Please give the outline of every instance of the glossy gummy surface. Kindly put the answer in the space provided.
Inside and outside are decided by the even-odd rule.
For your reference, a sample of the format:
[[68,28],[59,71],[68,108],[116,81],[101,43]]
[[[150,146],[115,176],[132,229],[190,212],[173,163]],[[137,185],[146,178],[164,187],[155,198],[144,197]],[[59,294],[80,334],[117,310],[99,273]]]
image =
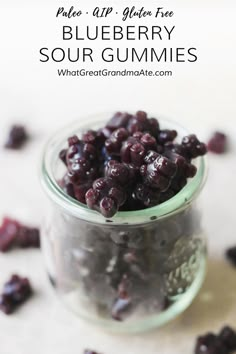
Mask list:
[[[187,178],[193,178],[197,172],[197,168],[192,163],[192,159],[205,155],[207,151],[205,144],[200,142],[194,134],[184,136],[180,145],[174,141],[178,134],[177,130],[160,129],[160,124],[157,119],[148,117],[146,112],[139,111],[134,114],[123,113],[117,112],[102,128],[95,130],[87,130],[80,136],[76,134],[71,136],[67,139],[68,145],[67,149],[62,149],[59,154],[60,159],[66,167],[66,171],[59,184],[64,183],[64,185],[70,184],[70,188],[62,188],[72,197],[87,205],[91,209],[98,211],[106,218],[111,218],[120,210],[130,211],[148,208],[159,204],[176,194],[187,184]],[[96,187],[96,181],[106,183],[107,187],[99,191]],[[142,183],[144,193],[137,193],[137,187]],[[151,189],[157,190],[159,197],[151,197],[155,194]],[[110,192],[112,185],[115,189],[114,193]],[[161,194],[168,191],[163,199]]]

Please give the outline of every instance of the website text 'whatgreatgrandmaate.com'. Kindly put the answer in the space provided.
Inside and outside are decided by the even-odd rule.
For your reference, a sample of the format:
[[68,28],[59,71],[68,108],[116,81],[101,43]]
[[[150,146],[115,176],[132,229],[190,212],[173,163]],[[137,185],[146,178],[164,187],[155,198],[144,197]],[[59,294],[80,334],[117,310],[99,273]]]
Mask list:
[[170,78],[173,74],[173,72],[171,71],[157,70],[147,70],[143,69],[137,70],[126,70],[128,69],[120,70],[110,70],[106,69],[96,70],[90,70],[82,69],[78,70],[58,69],[58,76],[65,77],[70,77],[74,76],[79,77],[89,77],[87,76],[96,77],[129,77],[164,77],[169,76]]

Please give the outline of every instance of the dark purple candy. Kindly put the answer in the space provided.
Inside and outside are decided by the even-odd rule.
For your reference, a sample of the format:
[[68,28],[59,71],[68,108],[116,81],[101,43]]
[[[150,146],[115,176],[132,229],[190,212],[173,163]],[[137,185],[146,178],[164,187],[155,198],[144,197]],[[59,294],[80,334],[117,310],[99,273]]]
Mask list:
[[195,351],[194,353],[197,354],[229,354],[229,352],[220,339],[215,335],[211,333],[208,333],[207,335],[199,337],[196,344]]
[[229,248],[226,252],[226,256],[233,265],[236,266],[236,245],[235,247]]
[[176,164],[171,161],[165,157],[158,157],[153,163],[154,166],[156,170],[160,171],[164,176],[172,178],[175,174],[177,169]]
[[148,131],[150,126],[149,123],[146,112],[140,111],[138,111],[129,121],[128,127],[127,127],[129,132],[132,134],[138,131],[141,132],[146,132]]
[[68,170],[68,176],[70,180],[73,184],[83,184],[89,182],[87,181],[92,181],[97,178],[98,174],[98,166],[91,161],[91,159],[84,157],[78,157],[76,156],[75,158],[67,160]]
[[139,139],[136,135],[136,137],[131,137],[126,140],[123,144],[122,146],[120,156],[121,154],[121,161],[125,163],[131,163],[137,166],[140,166],[143,162],[146,152],[146,150],[144,146],[140,141],[140,136]]
[[136,143],[135,145],[134,143],[130,149],[130,157],[131,161],[130,162],[137,166],[140,166],[143,162],[143,161],[145,154],[145,150],[144,146],[140,143]]
[[162,145],[163,145],[168,142],[172,142],[177,136],[177,132],[174,130],[161,130],[158,135],[158,142]]
[[15,310],[15,306],[13,304],[11,300],[8,296],[4,295],[0,295],[0,311],[1,311],[7,315],[11,314]]
[[129,135],[126,129],[124,128],[120,128],[116,130],[111,134],[110,138],[105,141],[105,145],[107,153],[113,156],[118,155],[118,156],[120,155],[120,151],[122,144],[122,142],[126,140],[127,139]]
[[176,130],[160,129],[158,120],[154,118],[149,119],[146,112],[139,111],[132,115],[127,113],[117,112],[104,127],[97,130],[89,130],[83,134],[81,140],[75,135],[68,139],[68,148],[61,151],[59,156],[67,168],[64,178],[59,182],[64,191],[70,196],[98,211],[108,218],[112,217],[118,210],[127,211],[144,209],[154,206],[166,201],[174,196],[187,184],[188,178],[192,178],[196,175],[197,169],[191,160],[206,153],[206,146],[198,140],[195,135],[189,135],[183,138],[182,143],[178,144],[174,141],[177,135]]
[[84,143],[93,144],[91,145],[96,145],[97,143],[97,132],[92,130],[90,130],[88,131],[82,135],[82,139],[81,139]]
[[17,275],[13,275],[11,278],[4,286],[2,294],[0,296],[0,310],[6,314],[10,314],[14,312],[18,306],[22,304],[30,297],[32,293],[32,289],[29,281],[27,278],[23,278]]
[[66,156],[67,154],[67,149],[64,149],[60,151],[59,156],[59,157],[63,163],[67,166]]
[[140,170],[140,172],[144,180],[144,182],[152,188],[156,188],[162,192],[166,191],[169,187],[171,183],[171,181],[175,175],[177,170],[177,168],[176,164],[167,158],[160,155],[152,162],[147,164],[148,165],[143,165]]
[[68,138],[68,146],[70,147],[74,145],[79,144],[80,142],[79,137],[78,139],[77,135],[74,135]]
[[98,129],[97,134],[98,138],[99,137],[102,144],[103,146],[104,144],[106,140],[106,139],[110,138],[111,134],[112,134],[112,130],[107,128],[108,127],[106,127]]
[[106,125],[106,128],[113,130],[112,131],[117,129],[119,128],[123,128],[127,127],[127,125],[129,121],[132,116],[131,115],[127,113],[117,112],[108,122]]
[[[159,203],[161,203],[165,202],[170,199],[176,194],[174,190],[170,188],[167,191],[160,193],[159,199]],[[172,182],[173,184],[173,181]]]
[[24,126],[18,125],[13,125],[10,130],[7,142],[6,141],[5,147],[9,149],[19,149],[25,144],[28,139],[28,135]]
[[114,198],[108,197],[103,197],[100,201],[99,205],[99,209],[102,215],[107,218],[111,218],[118,210],[118,204],[115,200]]
[[150,152],[149,150],[145,156],[144,160],[145,164],[149,164],[154,162],[156,159],[160,157],[160,154],[158,152],[150,150]]
[[5,252],[6,252],[15,244],[20,226],[18,222],[14,220],[8,218],[4,218],[1,226],[0,227],[0,251]]
[[150,118],[149,121],[149,133],[156,138],[157,138],[160,127],[158,120],[155,118]]
[[216,335],[212,333],[209,333],[203,336],[200,336],[197,340],[196,346],[195,349],[195,354],[232,354],[236,349],[236,333],[231,327],[227,326],[226,326],[220,331],[219,335]]
[[148,133],[145,134],[141,137],[140,142],[144,147],[146,151],[149,150],[155,150],[156,152],[157,148],[157,142],[155,138]]
[[225,134],[220,132],[215,132],[210,139],[207,146],[208,147],[208,151],[210,151],[217,154],[222,154],[226,152],[227,148],[227,138]]
[[62,180],[58,181],[58,183],[63,190],[66,194],[73,198],[75,198],[74,187],[75,187],[71,181],[70,180],[68,174],[66,174],[63,178]]
[[19,230],[16,241],[17,245],[19,245],[19,247],[26,248],[32,247],[37,248],[41,247],[40,246],[40,234],[39,229],[35,228],[30,228],[25,226],[21,226],[19,229]]
[[186,186],[187,182],[187,178],[184,176],[180,174],[176,175],[174,179],[173,178],[170,184],[170,188],[167,190],[171,189],[170,190],[174,191],[174,194],[177,194],[179,192]]
[[88,190],[85,197],[87,205],[92,209],[99,210],[105,217],[109,218],[113,216],[117,211],[119,207],[125,203],[126,198],[126,194],[122,188],[114,182],[112,178],[108,177],[103,177],[105,178],[100,178],[94,181],[92,188]]
[[186,152],[186,153],[190,159],[205,155],[207,151],[206,145],[203,143],[202,143],[197,139],[196,135],[192,134],[192,135],[185,136],[182,140],[182,146],[185,148]]
[[74,197],[80,202],[86,204],[86,194],[88,190],[92,187],[92,182],[88,182],[80,185],[72,185],[73,189]]
[[122,144],[121,153],[121,161],[127,163],[132,163],[137,166],[140,166],[144,161],[144,159],[149,150],[160,152],[162,151],[162,148],[158,145],[157,144],[156,139],[148,133],[143,133],[139,131],[137,131]]
[[225,326],[221,331],[219,334],[219,339],[222,341],[229,351],[235,351],[236,349],[236,334],[235,330],[234,330],[230,327],[229,326]]
[[33,247],[38,248],[40,245],[40,231],[36,228],[32,228],[25,226],[18,222],[12,219],[8,218],[4,218],[1,226],[0,227],[0,251],[6,252],[12,248],[17,247],[26,248]]
[[130,171],[128,165],[121,163],[118,162],[114,160],[110,160],[107,164],[106,166],[106,170],[105,174],[106,176],[111,178],[117,183],[122,184],[120,185],[125,185],[129,183]]
[[133,192],[133,196],[134,200],[136,200],[142,203],[143,207],[143,208],[148,207],[152,207],[159,204],[161,195],[160,191],[157,189],[153,189],[147,185],[143,184],[139,183],[141,184],[137,184],[137,185]]
[[84,352],[84,354],[99,354],[99,353],[92,350],[90,350],[86,349]]
[[177,168],[176,177],[177,180],[180,177],[189,178],[193,178],[196,174],[197,170],[196,166],[195,166],[189,162],[189,159],[186,159],[184,156],[177,153],[173,150],[168,148],[168,149],[165,150],[165,156],[167,157],[176,164]]

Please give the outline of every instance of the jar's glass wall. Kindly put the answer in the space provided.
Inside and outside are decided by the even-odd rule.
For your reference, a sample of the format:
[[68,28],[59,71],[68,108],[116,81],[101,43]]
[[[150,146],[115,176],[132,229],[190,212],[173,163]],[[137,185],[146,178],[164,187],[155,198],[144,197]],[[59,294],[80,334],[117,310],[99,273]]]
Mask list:
[[205,241],[203,231],[201,227],[201,217],[197,206],[193,203],[183,209],[160,220],[150,215],[150,222],[139,225],[126,224],[117,226],[111,223],[95,224],[80,219],[68,214],[60,208],[53,206],[47,224],[43,240],[43,250],[50,279],[66,304],[74,311],[83,317],[108,326],[115,329],[146,329],[152,324],[159,325],[165,322],[189,305],[199,289],[204,275],[205,267]]
[[[101,121],[105,118],[100,116],[92,123],[82,124],[70,127],[57,135],[50,141],[46,149],[42,166],[42,182],[51,201],[51,212],[47,214],[46,226],[43,233],[42,246],[50,279],[56,290],[67,305],[81,317],[106,327],[110,330],[127,332],[144,330],[164,324],[187,308],[197,294],[204,278],[206,258],[206,245],[197,198],[205,179],[205,163],[203,158],[197,159],[196,165],[198,169],[197,175],[175,196],[166,202],[149,209],[127,212],[119,212],[110,220],[105,220],[102,215],[89,209],[84,205],[66,195],[58,184],[65,173],[65,168],[58,158],[59,151],[65,147],[66,138],[87,128],[101,126]],[[177,129],[180,133],[180,139],[187,132],[171,121],[163,120],[163,126]]]

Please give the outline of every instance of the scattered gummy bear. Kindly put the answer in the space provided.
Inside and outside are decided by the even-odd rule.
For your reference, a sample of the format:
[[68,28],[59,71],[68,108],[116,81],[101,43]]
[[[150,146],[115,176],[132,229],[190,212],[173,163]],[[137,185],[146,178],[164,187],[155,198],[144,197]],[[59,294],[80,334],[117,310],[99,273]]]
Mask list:
[[13,125],[10,130],[8,138],[5,144],[5,147],[9,149],[14,149],[16,150],[22,148],[22,147],[26,142],[29,138],[28,134],[24,126],[18,125]]
[[235,247],[229,248],[226,252],[226,256],[232,264],[236,267],[236,245]]
[[233,329],[228,326],[225,326],[218,335],[216,335],[212,333],[207,333],[206,335],[198,337],[195,349],[195,354],[229,354],[233,353],[236,349],[236,333]]
[[5,252],[15,247],[26,248],[32,247],[37,248],[40,246],[40,231],[36,228],[30,228],[22,224],[15,220],[8,218],[4,218],[1,226],[0,227],[0,251]]
[[23,278],[17,275],[13,275],[11,278],[4,286],[2,294],[0,296],[0,310],[3,312],[8,315],[12,313],[16,310],[16,308],[22,304],[30,297],[32,293],[32,289],[29,281],[27,278]]
[[219,132],[215,132],[210,139],[207,146],[208,147],[208,151],[218,154],[222,154],[226,152],[227,148],[227,136],[223,133]]

